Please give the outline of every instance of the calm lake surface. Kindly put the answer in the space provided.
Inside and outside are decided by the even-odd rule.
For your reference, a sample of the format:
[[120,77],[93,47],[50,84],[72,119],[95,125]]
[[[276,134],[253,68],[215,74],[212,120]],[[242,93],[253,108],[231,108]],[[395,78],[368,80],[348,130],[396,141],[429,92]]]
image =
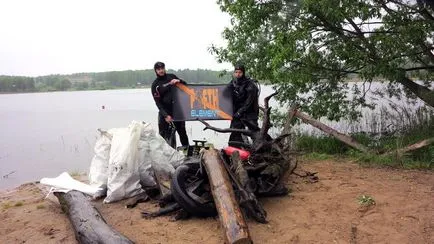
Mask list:
[[[96,139],[98,128],[107,129],[118,127],[127,127],[132,120],[150,122],[157,130],[157,110],[149,89],[127,89],[125,90],[86,91],[21,94],[4,94],[0,96],[0,189],[12,188],[26,182],[39,180],[44,177],[55,177],[65,171],[71,173],[83,173],[88,171],[93,155],[93,149]],[[217,147],[225,146],[230,134],[218,134],[212,131],[203,131],[204,126],[198,122],[186,122],[187,130],[191,145],[193,139],[202,139],[206,138]],[[229,128],[230,121],[209,121],[212,125],[223,128]],[[272,88],[263,86],[261,94],[261,105],[264,97],[272,93]],[[344,123],[331,123],[336,128],[345,131],[348,126]],[[308,125],[301,125],[301,129],[309,131],[316,131]],[[360,122],[361,128],[370,122],[369,118]]]

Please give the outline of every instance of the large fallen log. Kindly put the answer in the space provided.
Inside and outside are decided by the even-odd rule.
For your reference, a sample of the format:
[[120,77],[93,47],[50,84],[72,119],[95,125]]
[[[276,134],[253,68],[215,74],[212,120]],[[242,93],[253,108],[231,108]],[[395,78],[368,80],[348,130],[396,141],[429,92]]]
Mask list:
[[227,172],[218,151],[215,149],[205,150],[202,161],[205,167],[207,173],[213,196],[221,224],[224,230],[225,238],[225,243],[229,244],[242,243],[252,243],[249,231],[243,215],[237,202],[232,185]]
[[58,199],[61,205],[63,211],[67,214],[69,219],[72,224],[75,234],[76,240],[80,243],[86,244],[89,243],[113,243],[130,244],[135,242],[130,240],[109,226],[95,207],[91,205],[91,204],[83,193],[78,191],[73,190],[66,193],[56,192],[54,194]]
[[395,154],[399,155],[422,148],[431,144],[434,143],[434,136],[433,138],[429,138],[418,142],[410,145],[403,148],[398,149],[385,153],[386,155],[390,155]]
[[[312,118],[306,114],[303,113],[295,109],[293,114],[294,116],[299,118],[304,122],[310,124],[315,127],[326,133],[331,135],[337,139],[350,146],[362,152],[368,153],[369,149],[363,145],[357,142],[356,140],[349,136],[339,132],[332,128],[324,124],[319,121]],[[291,112],[290,115],[292,114]]]

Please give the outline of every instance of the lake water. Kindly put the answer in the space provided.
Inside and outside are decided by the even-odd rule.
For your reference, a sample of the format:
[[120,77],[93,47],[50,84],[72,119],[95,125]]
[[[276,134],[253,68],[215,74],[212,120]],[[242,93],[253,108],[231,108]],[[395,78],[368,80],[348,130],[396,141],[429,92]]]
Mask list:
[[[81,173],[87,172],[91,162],[98,128],[107,129],[118,127],[126,127],[133,120],[149,122],[157,129],[157,110],[149,89],[129,89],[123,90],[61,92],[22,94],[4,94],[0,96],[0,189],[11,188],[25,182],[39,180],[44,177],[54,177],[65,171]],[[217,147],[226,146],[229,134],[218,134],[212,131],[203,131],[204,126],[199,122],[186,122],[187,130],[191,144],[193,139],[201,139],[206,138]],[[229,127],[229,121],[209,121],[212,125],[223,128]],[[261,95],[261,104],[264,97],[272,93],[272,88],[263,85]],[[333,127],[344,130],[349,126],[344,122],[332,123]],[[305,131],[318,131],[307,125],[298,127]],[[360,128],[370,123],[369,117],[360,122]]]
[[[54,177],[63,172],[87,172],[93,156],[93,149],[96,139],[98,128],[107,129],[118,127],[127,127],[132,120],[150,122],[157,130],[157,109],[149,89],[127,89],[125,90],[84,91],[17,94],[4,94],[0,96],[0,189],[10,188],[29,181],[39,180],[44,177]],[[209,130],[203,131],[204,126],[199,122],[185,122],[191,145],[193,139],[202,139],[206,138],[217,147],[226,145],[229,134],[218,134]],[[209,121],[211,125],[223,128],[229,127],[230,121]],[[261,97],[271,94],[271,88],[264,88]]]

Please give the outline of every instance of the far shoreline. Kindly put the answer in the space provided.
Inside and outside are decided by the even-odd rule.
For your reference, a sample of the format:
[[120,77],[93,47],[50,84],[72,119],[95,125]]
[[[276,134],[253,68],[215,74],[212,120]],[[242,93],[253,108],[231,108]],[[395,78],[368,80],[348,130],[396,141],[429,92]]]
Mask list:
[[87,91],[96,91],[115,90],[120,90],[139,89],[148,89],[152,87],[150,86],[142,86],[140,87],[118,87],[99,89],[92,89],[74,90],[62,90],[44,91],[32,91],[14,92],[0,92],[0,95],[21,94],[25,94],[44,93],[63,92],[68,92]]

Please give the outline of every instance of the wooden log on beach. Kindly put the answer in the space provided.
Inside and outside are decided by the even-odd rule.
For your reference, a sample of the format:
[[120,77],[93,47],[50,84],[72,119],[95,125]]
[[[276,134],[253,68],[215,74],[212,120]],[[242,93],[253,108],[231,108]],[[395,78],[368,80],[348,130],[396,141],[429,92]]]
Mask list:
[[78,191],[73,190],[66,193],[60,192],[55,192],[54,194],[58,199],[61,205],[63,211],[67,214],[75,233],[76,240],[80,243],[86,244],[89,243],[115,243],[128,244],[135,243],[109,226],[96,208],[91,204],[83,193]]
[[230,244],[249,243],[253,243],[251,239],[247,224],[236,199],[232,185],[225,167],[217,149],[211,149],[204,152],[203,159],[202,161],[208,176],[210,185],[217,211],[219,216],[220,222],[223,227],[225,236],[225,243]]

